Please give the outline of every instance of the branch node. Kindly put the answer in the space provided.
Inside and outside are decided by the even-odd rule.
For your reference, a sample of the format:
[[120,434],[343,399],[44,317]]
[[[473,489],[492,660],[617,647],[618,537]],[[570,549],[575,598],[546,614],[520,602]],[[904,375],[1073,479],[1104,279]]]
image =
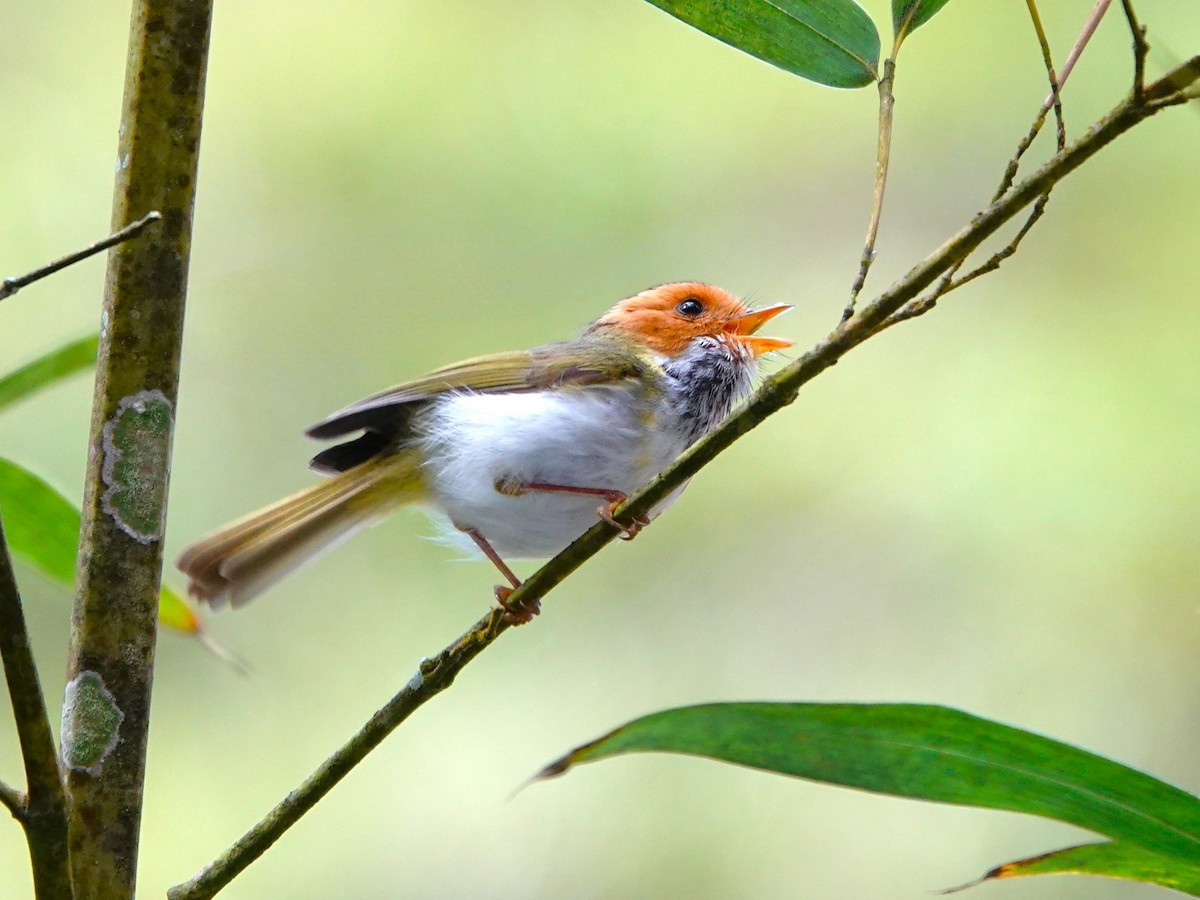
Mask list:
[[0,781],[0,805],[7,809],[16,820],[24,824],[27,819],[27,796],[4,782]]

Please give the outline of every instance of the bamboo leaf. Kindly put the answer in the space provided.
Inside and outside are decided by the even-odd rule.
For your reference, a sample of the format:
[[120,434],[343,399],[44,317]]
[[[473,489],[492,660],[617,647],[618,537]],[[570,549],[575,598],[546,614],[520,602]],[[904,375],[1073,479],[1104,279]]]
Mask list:
[[1166,857],[1120,842],[1102,842],[1070,847],[1006,864],[989,871],[979,881],[963,887],[970,887],[987,880],[1044,874],[1085,874],[1112,877],[1154,884],[1193,896],[1200,896],[1200,862],[1190,863],[1176,858]]
[[906,36],[928,21],[945,6],[948,0],[893,0],[892,4],[894,33],[898,43]]
[[67,344],[0,378],[0,410],[38,390],[68,376],[92,367],[96,360],[98,341],[97,334]]
[[1200,863],[1200,799],[1140,772],[1088,752],[1034,734],[944,707],[892,704],[874,705],[840,704],[728,703],[674,709],[645,716],[569,753],[539,773],[539,777],[554,776],[578,764],[629,752],[662,751],[697,755],[819,781],[905,797],[1027,813],[1065,821],[1122,842],[1126,846],[1194,867]]
[[[3,518],[5,532],[11,551],[48,577],[69,589],[73,586],[75,577],[75,561],[81,521],[80,511],[58,491],[41,478],[13,462],[0,457],[0,514]],[[160,622],[185,632],[195,634],[199,633],[200,623],[195,611],[177,594],[164,584],[160,592],[159,615]]]
[[654,5],[690,25],[752,56],[807,79],[833,87],[850,88],[866,86],[877,79],[880,44],[878,32],[867,14],[851,0],[648,0]]

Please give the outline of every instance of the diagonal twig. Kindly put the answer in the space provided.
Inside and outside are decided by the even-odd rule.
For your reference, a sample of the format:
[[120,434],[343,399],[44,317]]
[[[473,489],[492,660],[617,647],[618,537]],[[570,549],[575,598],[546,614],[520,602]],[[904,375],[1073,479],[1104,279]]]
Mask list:
[[[649,511],[742,436],[793,401],[802,386],[839,361],[850,350],[887,327],[892,316],[1050,188],[1117,137],[1156,113],[1163,106],[1127,97],[1076,143],[1057,153],[1038,170],[974,217],[969,225],[957,233],[888,290],[782,370],[768,377],[746,404],[621,506],[614,514],[619,522],[628,523]],[[169,900],[199,900],[213,896],[253,862],[413,711],[448,687],[463,668],[509,628],[502,611],[492,610],[446,649],[422,664],[418,672],[358,733],[221,856],[194,877],[168,891]],[[527,579],[507,600],[513,611],[529,608],[621,533],[606,523],[598,523]],[[1155,85],[1147,87],[1146,97],[1174,97],[1200,79],[1199,55]],[[1163,83],[1174,85],[1168,92]]]
[[[1061,151],[1065,145],[1066,137],[1061,98],[1061,93],[1069,68],[1062,77],[1056,74],[1048,41],[1035,0],[1026,0],[1028,9],[1050,85],[1050,93],[1036,117],[1030,130],[1018,145],[1017,150],[993,199],[999,198],[1010,187],[1016,175],[1020,161],[1040,132],[1049,111],[1053,109],[1056,120],[1056,148]],[[1088,34],[1088,23],[1085,23],[1083,34],[1075,46],[1080,46],[1084,35]]]
[[[1020,161],[1040,132],[1049,110],[1054,109],[1056,124],[1056,148],[1059,153],[1066,147],[1066,133],[1061,98],[1061,90],[1065,75],[1061,78],[1056,74],[1048,41],[1035,0],[1025,0],[1039,45],[1050,86],[1050,95],[1036,116],[1028,132],[1021,140],[1003,175],[991,202],[996,201],[1010,189],[1019,169]],[[1043,215],[1050,195],[1049,190],[1034,203],[1026,220],[1008,244],[966,275],[956,277],[965,259],[949,269],[930,292],[908,304],[892,316],[889,324],[895,324],[921,315],[933,308],[941,297],[975,279],[998,269],[1001,264],[1016,253],[1021,242]],[[1073,50],[1076,60],[1108,5],[1102,0],[1093,10]],[[1064,71],[1069,74],[1070,69],[1065,67]]]
[[[1060,88],[1064,85],[1079,58],[1094,34],[1099,24],[1111,5],[1111,0],[1097,0],[1087,19],[1080,34],[1064,62],[1060,75],[1059,82]],[[1052,91],[1044,102],[1043,108],[1048,109],[1053,104],[1054,96]]]
[[0,301],[17,293],[20,289],[98,253],[138,236],[146,227],[162,218],[158,211],[151,211],[141,218],[88,247],[72,253],[22,276],[4,279],[0,284]]

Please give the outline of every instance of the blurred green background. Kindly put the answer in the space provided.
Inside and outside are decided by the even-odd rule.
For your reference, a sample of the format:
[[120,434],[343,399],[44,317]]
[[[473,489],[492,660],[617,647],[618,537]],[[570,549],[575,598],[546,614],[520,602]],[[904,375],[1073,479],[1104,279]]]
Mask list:
[[[973,878],[993,864],[1086,839],[1078,830],[1030,818],[891,800],[678,757],[627,757],[508,797],[529,774],[567,748],[648,710],[718,698],[945,702],[1073,742],[1200,792],[1195,740],[1200,721],[1200,308],[1196,301],[1199,115],[1176,109],[1135,130],[1062,185],[1022,252],[1000,272],[949,298],[932,314],[866,344],[699,476],[679,504],[636,543],[611,547],[547,600],[543,616],[487,652],[222,895],[232,898],[581,897],[915,898]],[[858,260],[872,186],[876,94],[818,88],[737,53],[636,0],[606,3],[261,0],[220,4],[214,26],[167,549],[309,481],[303,428],[349,400],[458,357],[564,338],[619,298],[662,280],[705,279],[764,303],[797,304],[773,331],[807,346],[835,324]],[[141,896],[154,897],[201,868],[306,775],[431,655],[485,611],[496,575],[485,564],[454,564],[419,513],[402,513],[242,611],[208,617],[210,633],[252,662],[244,678],[174,632],[160,641],[141,863]],[[0,67],[0,274],[15,275],[104,234],[108,224],[129,4],[0,0],[5,55]],[[891,192],[868,296],[908,269],[983,204],[1047,88],[1023,3],[954,3],[907,44],[901,60]],[[22,293],[0,307],[0,363],[5,370],[97,328],[103,264],[94,260]],[[91,387],[81,377],[3,415],[0,453],[31,465],[74,497],[80,496]],[[1066,88],[1068,124],[1078,132],[1127,90],[1130,40],[1115,9]],[[23,569],[29,619],[52,706],[61,698],[70,597]],[[1156,73],[1200,48],[1200,11],[1192,4],[1143,3]],[[1064,878],[981,887],[977,893],[1018,898],[1143,898],[1160,892],[1121,883]],[[0,829],[0,896],[29,896],[25,843],[15,823]],[[1077,0],[1042,7],[1059,60],[1092,2]],[[0,715],[0,778],[21,783],[15,734]],[[874,0],[866,8],[886,24],[889,4]]]

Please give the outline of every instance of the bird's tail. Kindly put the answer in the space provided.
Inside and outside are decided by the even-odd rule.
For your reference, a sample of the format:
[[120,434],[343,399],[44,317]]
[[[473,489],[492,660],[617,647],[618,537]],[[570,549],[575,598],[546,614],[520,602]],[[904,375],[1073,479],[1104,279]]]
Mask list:
[[416,451],[378,456],[227,525],[187,547],[176,560],[177,567],[189,577],[189,594],[216,607],[229,603],[239,607],[280,580],[401,505],[419,500],[425,493]]

